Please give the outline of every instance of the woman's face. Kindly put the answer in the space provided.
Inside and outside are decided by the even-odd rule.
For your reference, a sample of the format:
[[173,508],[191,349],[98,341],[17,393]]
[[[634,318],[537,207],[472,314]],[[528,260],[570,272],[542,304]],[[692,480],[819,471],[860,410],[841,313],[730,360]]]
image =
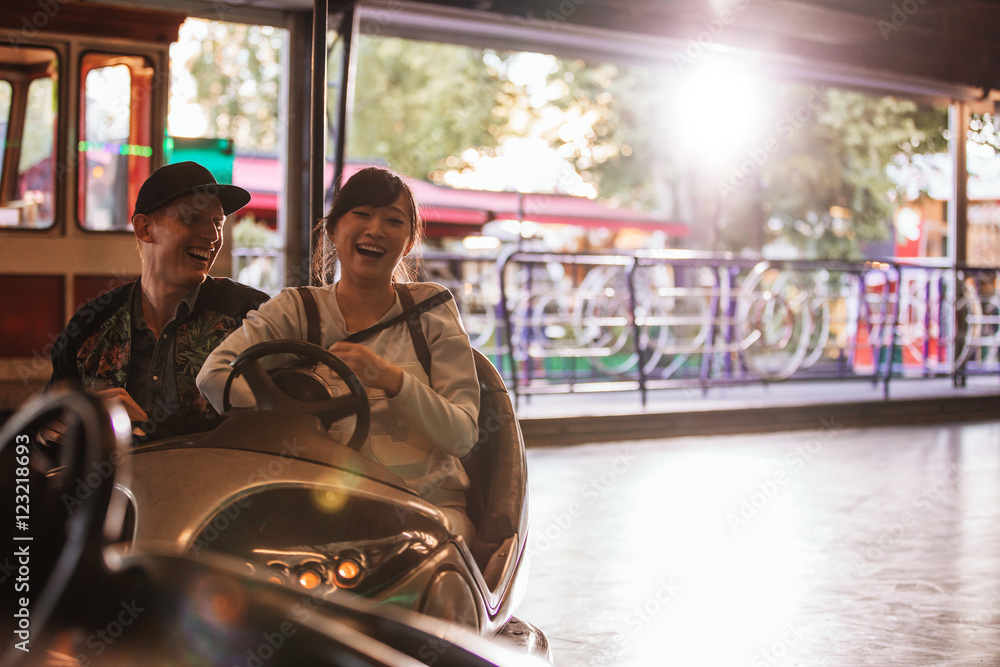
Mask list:
[[331,234],[340,264],[341,278],[364,285],[390,284],[393,273],[398,263],[412,247],[412,212],[410,202],[404,192],[392,203],[382,207],[366,205],[353,208],[336,221]]

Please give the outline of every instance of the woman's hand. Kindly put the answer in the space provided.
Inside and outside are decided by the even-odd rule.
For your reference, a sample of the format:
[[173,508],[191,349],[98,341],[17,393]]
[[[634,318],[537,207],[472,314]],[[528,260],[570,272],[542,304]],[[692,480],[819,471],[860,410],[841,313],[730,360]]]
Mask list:
[[344,361],[366,386],[381,389],[391,398],[397,395],[402,388],[403,372],[399,367],[389,362],[365,346],[357,343],[337,342],[330,347],[329,351]]

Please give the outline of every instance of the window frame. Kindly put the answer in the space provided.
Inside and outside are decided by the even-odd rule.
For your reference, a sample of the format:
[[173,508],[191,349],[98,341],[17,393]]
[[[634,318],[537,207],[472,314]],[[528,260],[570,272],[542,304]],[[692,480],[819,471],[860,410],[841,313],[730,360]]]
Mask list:
[[[133,234],[131,220],[138,191],[142,183],[152,172],[163,156],[162,141],[158,147],[154,130],[162,124],[155,118],[157,86],[164,84],[166,80],[157,59],[146,53],[87,48],[80,53],[77,68],[79,77],[77,138],[76,146],[69,146],[77,161],[75,196],[75,211],[72,221],[77,230],[89,234]],[[126,218],[123,226],[106,229],[96,229],[87,225],[86,216],[87,178],[86,146],[87,138],[87,76],[91,71],[120,65],[127,66],[130,76],[129,91],[129,135],[126,145],[127,177],[125,203]]]
[[52,45],[24,47],[36,51],[49,53],[51,57],[20,67],[13,65],[0,65],[0,78],[11,86],[11,99],[8,113],[6,133],[3,138],[5,149],[0,157],[0,208],[9,208],[8,204],[19,200],[18,191],[22,176],[20,166],[25,129],[27,125],[28,100],[33,82],[44,79],[50,79],[56,87],[53,96],[56,107],[52,129],[53,136],[51,156],[52,168],[50,193],[52,198],[52,217],[45,226],[1,225],[0,230],[6,233],[14,232],[45,233],[57,228],[59,219],[59,183],[57,178],[59,148],[59,119],[64,103],[63,91],[60,85],[61,58],[65,55]]

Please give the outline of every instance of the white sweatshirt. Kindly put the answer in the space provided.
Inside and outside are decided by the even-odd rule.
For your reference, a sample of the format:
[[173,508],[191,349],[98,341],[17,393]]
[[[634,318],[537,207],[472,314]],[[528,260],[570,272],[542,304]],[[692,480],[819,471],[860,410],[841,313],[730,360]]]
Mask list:
[[[383,330],[361,343],[404,371],[401,391],[390,399],[382,389],[367,388],[372,416],[370,435],[360,452],[387,467],[405,480],[409,487],[433,504],[444,507],[464,507],[469,480],[458,458],[465,455],[476,443],[478,435],[479,386],[469,340],[453,299],[421,314],[420,323],[431,352],[431,385],[418,359],[405,321]],[[307,340],[307,319],[300,295],[290,287],[248,314],[242,325],[211,353],[197,377],[197,388],[221,412],[223,388],[230,373],[230,364],[243,350],[263,341],[284,338]],[[311,288],[318,304],[322,345],[325,349],[350,335],[335,295],[335,286]],[[231,403],[235,406],[253,406],[254,399],[242,377],[231,386]],[[445,289],[433,283],[407,283],[416,304]],[[330,371],[321,367],[317,370],[340,396],[347,392],[345,384]],[[391,319],[403,311],[398,299],[380,321]],[[277,367],[284,361],[278,356],[262,359],[265,367]],[[329,433],[344,442],[337,423]]]

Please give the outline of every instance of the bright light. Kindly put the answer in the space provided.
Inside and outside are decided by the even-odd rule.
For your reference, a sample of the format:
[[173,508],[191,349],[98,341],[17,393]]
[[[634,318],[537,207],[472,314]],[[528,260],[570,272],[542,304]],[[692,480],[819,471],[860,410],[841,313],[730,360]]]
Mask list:
[[350,557],[345,557],[338,562],[336,573],[336,583],[343,588],[351,588],[355,586],[359,583],[362,572],[362,565]]
[[321,578],[319,574],[312,570],[304,570],[299,576],[299,582],[302,587],[311,590],[317,588],[321,582]]
[[896,227],[899,234],[908,241],[912,242],[920,239],[921,233],[920,229],[921,225],[921,219],[919,213],[908,207],[904,207],[899,210],[896,221]]
[[493,156],[481,155],[474,160],[463,154],[470,167],[459,170],[453,169],[445,172],[443,176],[444,183],[453,188],[499,191],[542,192],[546,193],[555,192],[591,198],[597,197],[597,191],[593,184],[584,181],[571,162],[562,156],[542,138],[507,137],[500,145]]
[[169,131],[172,136],[185,137],[196,137],[205,136],[208,130],[208,123],[203,110],[199,105],[191,103],[185,103],[174,100],[168,118]]
[[[197,86],[194,78],[186,67],[173,67],[172,72],[168,118],[168,131],[172,136],[191,137],[205,136],[208,128],[208,121],[202,108],[192,101],[197,93]],[[206,20],[189,18],[180,27],[177,41],[170,46],[170,57],[172,62],[185,63],[201,52],[203,42],[208,36],[210,22]]]
[[470,250],[492,250],[500,247],[501,243],[499,238],[488,236],[468,236],[463,239],[462,244],[465,249]]
[[747,151],[767,142],[766,122],[768,107],[767,97],[769,86],[751,72],[737,69],[707,66],[688,68],[671,96],[676,102],[674,136],[686,154],[700,159],[708,165],[723,166],[731,163]]
[[352,560],[343,560],[338,566],[338,574],[342,579],[351,580],[357,577],[360,573],[360,566]]

